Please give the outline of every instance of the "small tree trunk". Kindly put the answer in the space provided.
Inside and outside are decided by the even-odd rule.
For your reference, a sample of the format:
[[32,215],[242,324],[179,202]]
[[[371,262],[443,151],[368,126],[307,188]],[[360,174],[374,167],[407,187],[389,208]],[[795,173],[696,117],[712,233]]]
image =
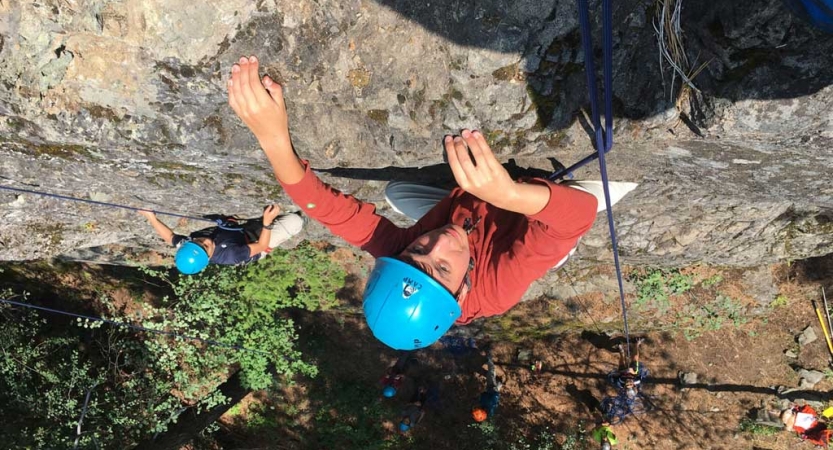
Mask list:
[[231,400],[227,403],[197,414],[191,409],[187,410],[178,417],[177,422],[168,427],[168,430],[156,437],[144,440],[137,445],[133,450],[178,450],[183,446],[189,443],[203,430],[218,419],[227,411],[243,399],[250,392],[240,384],[239,372],[237,372],[217,388],[226,397]]

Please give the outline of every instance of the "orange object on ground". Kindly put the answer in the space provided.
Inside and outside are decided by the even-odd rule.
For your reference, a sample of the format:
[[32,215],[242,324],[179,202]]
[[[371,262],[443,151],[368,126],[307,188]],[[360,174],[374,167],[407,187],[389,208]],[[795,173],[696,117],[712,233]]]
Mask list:
[[472,416],[476,423],[477,422],[482,422],[486,420],[488,416],[487,412],[482,408],[476,408],[472,410]]

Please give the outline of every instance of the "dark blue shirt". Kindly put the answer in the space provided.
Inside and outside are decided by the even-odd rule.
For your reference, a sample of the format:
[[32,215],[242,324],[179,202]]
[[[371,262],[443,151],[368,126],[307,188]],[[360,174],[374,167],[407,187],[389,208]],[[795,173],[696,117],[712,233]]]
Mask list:
[[500,394],[496,390],[490,389],[480,395],[480,405],[487,413],[489,418],[493,417],[496,409],[499,403]]
[[191,233],[189,237],[175,234],[173,238],[173,246],[178,247],[183,241],[198,238],[206,237],[212,239],[215,245],[214,252],[208,261],[211,263],[225,265],[232,265],[248,263],[259,259],[259,254],[250,257],[250,248],[246,239],[245,234],[242,230],[227,230],[216,227],[205,229]]

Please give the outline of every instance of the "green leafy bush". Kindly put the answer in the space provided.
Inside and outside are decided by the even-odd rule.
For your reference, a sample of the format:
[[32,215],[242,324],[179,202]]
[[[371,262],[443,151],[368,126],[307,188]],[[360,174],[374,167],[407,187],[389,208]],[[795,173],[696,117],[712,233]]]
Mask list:
[[[336,304],[335,292],[344,284],[345,273],[326,254],[305,243],[296,251],[274,250],[269,257],[248,266],[212,266],[197,276],[172,276],[166,271],[142,269],[150,284],[167,286],[168,294],[160,298],[146,295],[140,290],[129,293],[132,300],[115,300],[104,287],[95,303],[105,318],[137,325],[164,333],[139,332],[87,320],[70,321],[50,316],[48,322],[32,311],[3,306],[0,339],[0,395],[9,418],[0,425],[0,441],[8,448],[73,448],[78,437],[78,448],[125,448],[164,430],[187,408],[208,409],[228,401],[216,388],[239,369],[243,386],[253,390],[269,388],[279,382],[291,382],[295,375],[315,376],[318,368],[303,359],[295,344],[298,335],[287,311],[290,307],[311,310],[330,308]],[[76,427],[88,389],[90,398],[80,437],[76,436]],[[210,344],[205,340],[246,349],[242,350]]]
[[[41,448],[55,449],[74,448],[77,438],[79,448],[120,448],[127,443],[134,442],[151,432],[164,430],[164,425],[181,407],[180,401],[171,394],[172,385],[162,377],[155,377],[146,354],[135,341],[126,340],[123,331],[110,329],[87,336],[94,347],[85,346],[73,328],[56,327],[33,311],[1,305],[0,310],[3,324],[0,336],[0,398],[4,406],[4,419],[0,424],[0,439],[6,448]],[[90,396],[80,435],[76,431],[88,391]]]
[[240,285],[244,297],[257,302],[263,307],[283,308],[288,307],[297,307],[309,310],[326,310],[337,305],[336,292],[344,286],[346,274],[343,268],[332,262],[328,254],[317,249],[305,241],[291,251],[276,249],[262,262],[247,267]]
[[[304,242],[292,251],[276,249],[268,256],[255,264],[244,266],[211,266],[199,275],[169,279],[164,272],[144,269],[149,276],[166,281],[172,286],[174,295],[163,298],[160,307],[146,306],[131,318],[142,322],[144,326],[245,348],[251,351],[234,350],[192,342],[183,346],[162,335],[149,340],[149,346],[167,370],[177,373],[177,384],[187,399],[200,397],[221,379],[231,365],[240,365],[242,385],[254,390],[268,388],[273,382],[272,370],[288,379],[297,373],[313,377],[317,372],[315,367],[301,360],[301,354],[293,347],[297,337],[293,321],[280,311],[287,308],[301,308],[309,310],[325,309],[336,305],[335,291],[343,285],[346,273],[329,259],[329,255]],[[184,366],[188,371],[177,370]]]
[[687,304],[677,314],[674,326],[682,330],[685,338],[690,341],[700,337],[705,331],[717,331],[726,323],[730,323],[737,328],[749,322],[749,318],[746,315],[746,309],[740,302],[720,293],[713,301],[703,305]]
[[636,305],[641,308],[651,305],[658,309],[661,313],[665,313],[670,307],[670,296],[684,294],[693,288],[693,277],[683,274],[677,269],[649,269],[645,271],[634,272],[630,274],[629,280],[635,283],[637,290],[637,294]]

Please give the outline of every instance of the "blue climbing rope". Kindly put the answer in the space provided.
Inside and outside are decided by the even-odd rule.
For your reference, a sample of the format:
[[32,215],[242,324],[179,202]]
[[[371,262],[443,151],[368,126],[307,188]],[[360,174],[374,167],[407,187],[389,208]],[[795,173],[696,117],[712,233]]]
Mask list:
[[26,308],[38,310],[61,315],[78,318],[90,321],[104,323],[119,327],[127,328],[139,331],[154,333],[176,338],[201,342],[213,346],[255,353],[270,356],[270,353],[237,345],[223,343],[215,340],[205,339],[194,336],[184,335],[168,331],[151,329],[137,325],[91,316],[73,313],[51,308],[5,299],[0,299],[0,303]]
[[607,206],[606,210],[617,278],[626,340],[628,361],[630,357],[630,345],[628,320],[624,294],[623,278],[619,258],[618,243],[612,211],[610,193],[605,154],[611,150],[613,145],[612,84],[612,58],[613,54],[612,33],[612,0],[602,0],[603,34],[603,69],[604,113],[605,120],[604,129],[601,124],[597,96],[596,74],[593,55],[593,48],[589,18],[589,11],[588,0],[577,0],[587,83],[591,107],[591,119],[595,134],[595,142],[596,152],[568,168],[556,172],[550,176],[551,180],[559,179],[569,174],[574,170],[598,158],[603,185],[605,201]]
[[616,396],[606,396],[600,403],[600,409],[611,425],[617,425],[623,422],[629,415],[640,415],[651,409],[652,405],[646,396],[641,393],[637,393],[635,397],[628,397],[624,391],[619,391]]
[[117,208],[135,211],[150,211],[156,214],[214,223],[220,228],[235,231],[239,230],[239,227],[230,227],[223,219],[210,219],[203,217],[192,216],[175,213],[154,210],[123,205],[107,202],[84,199],[63,195],[33,190],[12,187],[8,186],[0,185],[0,189],[15,192],[31,194],[47,197],[51,197],[71,201],[91,204],[99,206]]

